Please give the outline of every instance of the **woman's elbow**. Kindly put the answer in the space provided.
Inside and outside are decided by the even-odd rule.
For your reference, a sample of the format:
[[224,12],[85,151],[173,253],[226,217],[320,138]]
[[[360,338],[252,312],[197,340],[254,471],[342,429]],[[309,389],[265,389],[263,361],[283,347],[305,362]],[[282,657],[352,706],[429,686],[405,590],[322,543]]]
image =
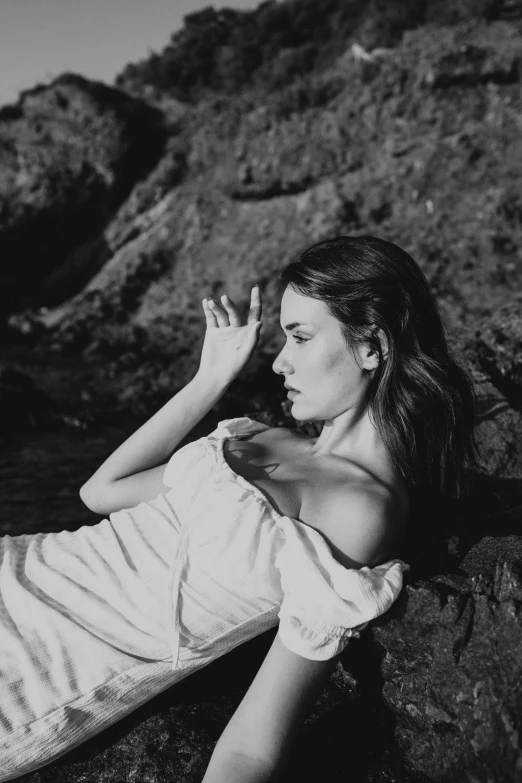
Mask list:
[[80,489],[79,492],[80,497],[85,506],[95,513],[100,514],[106,513],[106,504],[104,504],[102,494],[98,488],[86,482]]

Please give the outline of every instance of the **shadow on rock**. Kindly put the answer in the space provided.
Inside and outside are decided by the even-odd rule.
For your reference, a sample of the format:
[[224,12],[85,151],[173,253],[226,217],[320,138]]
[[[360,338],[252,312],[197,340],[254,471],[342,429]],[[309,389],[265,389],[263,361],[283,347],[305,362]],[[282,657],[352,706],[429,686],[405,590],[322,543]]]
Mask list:
[[3,436],[18,432],[26,427],[37,426],[41,424],[51,416],[54,411],[54,405],[48,396],[38,389],[31,377],[20,371],[10,366],[0,366],[0,430]]

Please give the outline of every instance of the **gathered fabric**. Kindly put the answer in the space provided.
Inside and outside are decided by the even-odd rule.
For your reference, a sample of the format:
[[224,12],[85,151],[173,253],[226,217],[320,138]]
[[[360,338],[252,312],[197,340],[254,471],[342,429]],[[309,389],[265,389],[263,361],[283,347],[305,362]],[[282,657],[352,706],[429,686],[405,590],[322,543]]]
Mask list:
[[98,733],[162,691],[245,642],[278,624],[282,643],[295,653],[314,660],[327,660],[338,654],[371,620],[387,611],[400,593],[407,564],[397,558],[374,568],[349,569],[336,562],[324,537],[311,526],[277,512],[262,491],[232,470],[225,459],[223,442],[269,428],[247,417],[223,420],[212,433],[181,448],[169,460],[164,475],[165,492],[153,500],[113,513],[98,524],[69,531],[0,538],[0,781],[8,781],[47,764]]

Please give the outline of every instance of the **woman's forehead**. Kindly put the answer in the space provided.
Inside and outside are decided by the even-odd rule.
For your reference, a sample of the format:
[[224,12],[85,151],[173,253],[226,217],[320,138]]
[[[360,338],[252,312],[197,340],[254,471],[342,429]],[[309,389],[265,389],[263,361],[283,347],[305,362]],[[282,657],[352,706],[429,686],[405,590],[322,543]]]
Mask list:
[[287,325],[298,323],[304,326],[320,326],[330,319],[334,320],[325,303],[320,300],[305,296],[287,287],[282,297],[280,311],[281,323],[284,328],[291,328]]

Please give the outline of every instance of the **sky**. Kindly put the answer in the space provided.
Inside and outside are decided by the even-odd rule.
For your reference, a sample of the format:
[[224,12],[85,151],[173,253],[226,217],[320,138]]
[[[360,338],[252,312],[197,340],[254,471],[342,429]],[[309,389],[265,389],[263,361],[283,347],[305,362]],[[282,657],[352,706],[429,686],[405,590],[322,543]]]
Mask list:
[[143,59],[152,51],[159,52],[168,42],[172,33],[181,27],[184,16],[211,5],[217,9],[225,7],[241,10],[251,10],[260,4],[262,0],[0,0],[0,106],[17,100],[19,92],[40,83],[45,83],[66,71],[78,73],[86,77],[111,83],[118,72],[128,63]]

